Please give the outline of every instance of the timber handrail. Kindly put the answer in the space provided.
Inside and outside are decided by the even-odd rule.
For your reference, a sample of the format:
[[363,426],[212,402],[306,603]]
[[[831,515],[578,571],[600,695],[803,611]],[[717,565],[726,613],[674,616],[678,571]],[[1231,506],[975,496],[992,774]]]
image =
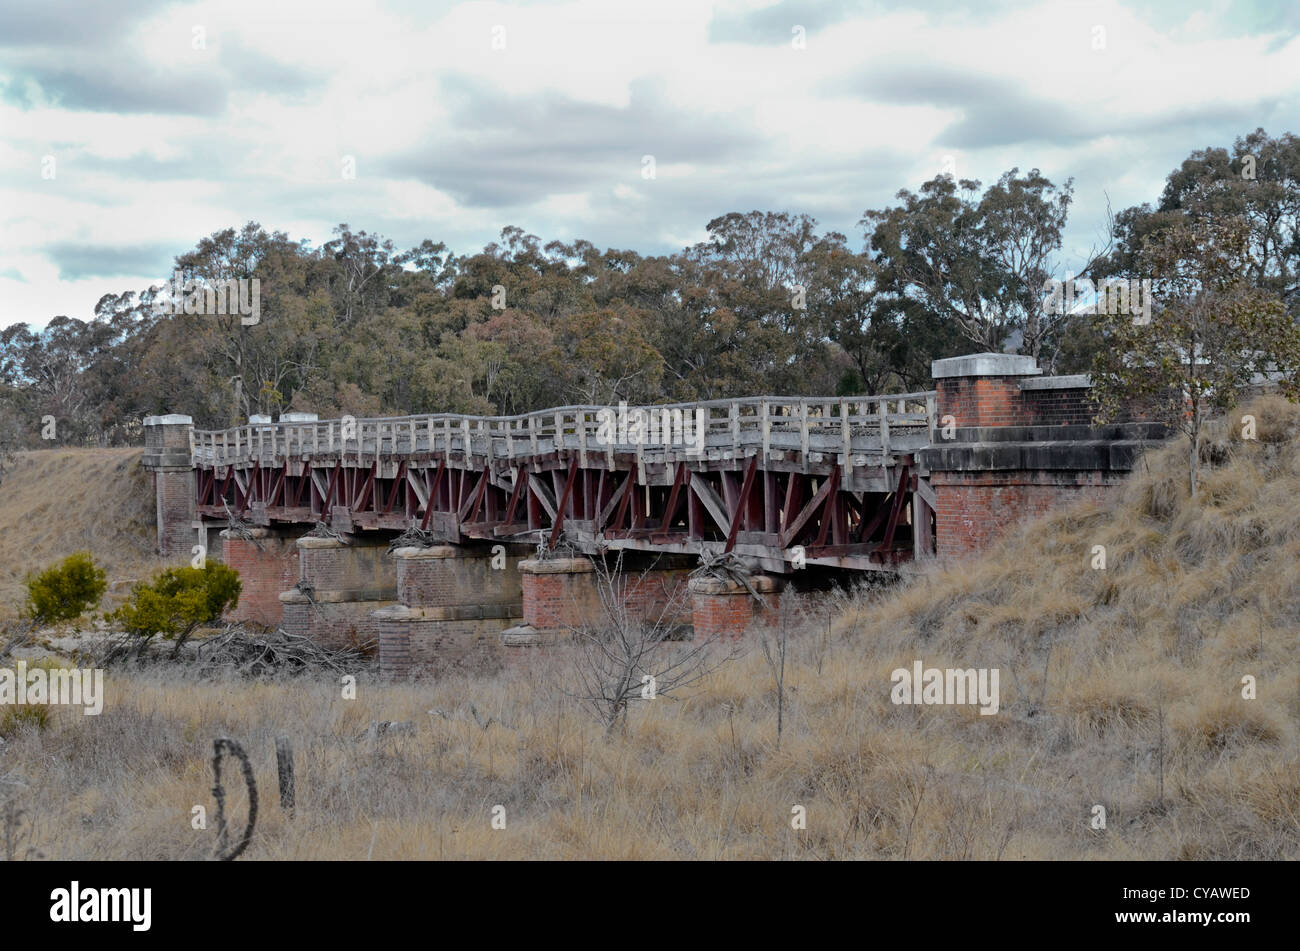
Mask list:
[[[797,397],[763,396],[656,405],[577,405],[551,408],[513,416],[482,416],[448,413],[385,417],[251,423],[222,430],[192,432],[192,462],[201,466],[217,466],[257,460],[339,453],[370,457],[427,451],[457,452],[514,459],[560,450],[575,450],[581,455],[630,450],[641,452],[663,448],[650,431],[635,439],[617,430],[612,441],[603,437],[610,424],[641,418],[648,425],[666,423],[704,452],[787,451],[822,452],[847,461],[866,437],[871,451],[889,456],[891,433],[933,433],[935,392],[923,392],[847,397]],[[696,426],[701,421],[705,430],[701,439]]]

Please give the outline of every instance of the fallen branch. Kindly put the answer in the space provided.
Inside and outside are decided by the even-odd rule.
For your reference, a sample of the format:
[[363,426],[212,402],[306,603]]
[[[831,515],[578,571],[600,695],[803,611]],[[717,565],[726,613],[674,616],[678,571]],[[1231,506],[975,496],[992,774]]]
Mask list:
[[330,649],[307,637],[276,629],[263,632],[251,631],[240,625],[229,625],[225,631],[196,643],[195,666],[203,670],[220,668],[237,670],[254,675],[272,671],[287,670],[293,671],[322,670],[345,673],[367,663],[367,657],[359,651],[346,648]]

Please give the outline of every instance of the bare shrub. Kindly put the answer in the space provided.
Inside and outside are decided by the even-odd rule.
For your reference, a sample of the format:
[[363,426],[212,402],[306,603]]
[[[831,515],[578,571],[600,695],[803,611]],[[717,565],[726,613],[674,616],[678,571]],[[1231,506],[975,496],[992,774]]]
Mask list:
[[680,641],[681,627],[675,619],[685,601],[680,590],[667,592],[663,608],[648,615],[634,607],[629,594],[650,584],[653,565],[630,577],[624,570],[621,550],[610,565],[603,558],[592,558],[602,616],[597,623],[573,628],[572,687],[562,688],[565,694],[576,700],[601,723],[608,736],[621,721],[625,730],[628,710],[632,702],[674,696],[739,654],[739,648],[724,649],[716,636],[700,641]]

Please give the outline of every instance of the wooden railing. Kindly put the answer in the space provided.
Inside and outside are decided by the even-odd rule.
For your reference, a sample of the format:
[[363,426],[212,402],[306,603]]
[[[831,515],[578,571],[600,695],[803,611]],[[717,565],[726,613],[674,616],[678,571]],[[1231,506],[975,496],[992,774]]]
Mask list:
[[[935,425],[935,391],[875,396],[836,398],[763,397],[653,406],[567,406],[505,418],[446,414],[362,419],[349,418],[301,422],[254,423],[225,430],[192,432],[192,461],[196,466],[209,467],[340,453],[369,459],[427,452],[455,452],[509,459],[536,456],[561,450],[577,450],[584,466],[588,454],[669,452],[690,458],[761,447],[765,457],[772,451],[835,454],[847,465],[850,454],[892,455],[891,440],[907,442],[906,452],[930,443]],[[644,423],[639,439],[633,423],[639,412]]]

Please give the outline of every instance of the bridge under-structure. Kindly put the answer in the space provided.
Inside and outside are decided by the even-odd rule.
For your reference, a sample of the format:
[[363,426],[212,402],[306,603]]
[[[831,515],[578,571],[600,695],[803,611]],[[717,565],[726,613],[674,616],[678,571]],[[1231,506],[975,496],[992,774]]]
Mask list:
[[[671,611],[697,636],[737,635],[787,582],[846,572],[889,572],[908,562],[977,550],[1012,521],[1072,498],[1094,496],[1119,482],[1152,432],[1140,424],[1095,428],[1087,377],[1045,377],[1031,358],[979,353],[934,363],[935,391],[852,397],[763,397],[656,406],[569,406],[504,418],[441,414],[392,418],[319,420],[308,414],[286,414],[219,431],[195,431],[188,416],[148,417],[145,464],[154,473],[160,552],[190,555],[197,543],[232,564],[245,580],[237,617],[298,630],[329,642],[377,645],[382,669],[391,673],[464,664],[494,665],[600,619],[599,562],[621,552],[633,580],[618,595],[644,613]],[[746,582],[693,570],[729,553],[753,572]]]

